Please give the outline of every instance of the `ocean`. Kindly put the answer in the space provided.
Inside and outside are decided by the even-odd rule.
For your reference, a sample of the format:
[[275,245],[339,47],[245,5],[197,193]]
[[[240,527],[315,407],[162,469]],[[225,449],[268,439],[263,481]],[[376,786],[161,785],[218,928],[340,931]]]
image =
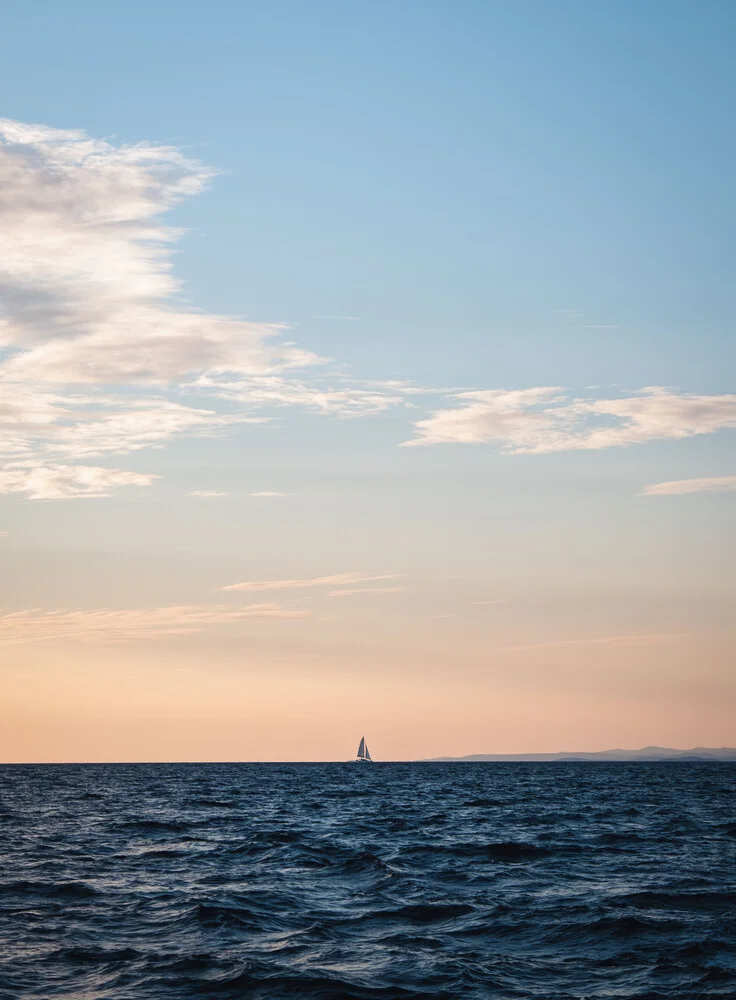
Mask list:
[[546,764],[504,763],[9,765],[0,766],[0,997],[4,1000],[67,997],[79,1000],[181,1000],[188,998],[397,998],[534,998],[552,1000],[736,997],[736,763],[579,763]]

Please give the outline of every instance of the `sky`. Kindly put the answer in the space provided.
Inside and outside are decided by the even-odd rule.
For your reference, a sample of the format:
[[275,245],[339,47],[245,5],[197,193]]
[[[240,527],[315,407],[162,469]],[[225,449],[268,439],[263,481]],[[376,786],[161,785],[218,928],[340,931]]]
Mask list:
[[468,754],[736,744],[735,656],[736,462],[734,41],[736,10],[731,2],[482,2],[301,0],[107,3],[38,1],[4,11],[0,61],[0,761],[349,760],[365,734],[374,757],[385,760]]

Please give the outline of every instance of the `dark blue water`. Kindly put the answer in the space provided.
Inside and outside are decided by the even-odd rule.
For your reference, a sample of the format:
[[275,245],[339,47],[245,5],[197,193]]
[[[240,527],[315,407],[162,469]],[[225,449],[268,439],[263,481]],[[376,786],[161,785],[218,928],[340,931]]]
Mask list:
[[736,997],[736,764],[716,763],[418,764],[0,766],[0,998],[144,999],[235,998],[613,998]]

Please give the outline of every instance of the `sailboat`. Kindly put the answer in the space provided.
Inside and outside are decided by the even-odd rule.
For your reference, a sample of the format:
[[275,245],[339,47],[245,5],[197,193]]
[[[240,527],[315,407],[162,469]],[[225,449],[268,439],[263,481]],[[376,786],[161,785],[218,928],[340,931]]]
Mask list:
[[362,737],[357,751],[356,762],[372,762],[372,759],[364,737]]

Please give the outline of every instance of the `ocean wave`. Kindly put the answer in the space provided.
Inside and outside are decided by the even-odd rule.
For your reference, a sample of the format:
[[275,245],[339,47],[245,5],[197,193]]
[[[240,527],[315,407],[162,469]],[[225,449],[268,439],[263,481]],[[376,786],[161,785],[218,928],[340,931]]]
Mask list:
[[93,887],[81,882],[48,882],[24,880],[7,883],[0,883],[0,896],[10,895],[19,897],[40,896],[50,899],[72,900],[88,900],[98,895],[97,891]]
[[461,903],[441,903],[410,904],[394,909],[380,910],[374,911],[359,918],[360,921],[388,921],[405,922],[411,924],[419,924],[445,922],[470,914],[474,909],[472,905]]
[[732,910],[736,911],[736,892],[708,891],[710,892],[642,891],[620,897],[617,902],[643,909],[658,910],[689,910],[716,913]]
[[433,998],[437,1000],[611,1000],[730,998],[736,973],[736,851],[732,790],[736,765],[696,763],[648,768],[620,764],[586,768],[523,764],[513,765],[385,764],[368,770],[339,765],[163,765],[0,768],[0,798],[3,816],[0,860],[0,999],[99,998],[107,1000],[289,1000]]
[[145,954],[135,949],[128,947],[120,949],[111,948],[75,947],[62,947],[46,955],[47,961],[60,963],[85,966],[96,965],[111,966],[144,960]]
[[160,833],[179,833],[188,830],[192,825],[190,822],[182,820],[165,820],[150,818],[135,818],[137,819],[125,820],[119,824],[120,828],[132,832],[139,832],[143,834]]

